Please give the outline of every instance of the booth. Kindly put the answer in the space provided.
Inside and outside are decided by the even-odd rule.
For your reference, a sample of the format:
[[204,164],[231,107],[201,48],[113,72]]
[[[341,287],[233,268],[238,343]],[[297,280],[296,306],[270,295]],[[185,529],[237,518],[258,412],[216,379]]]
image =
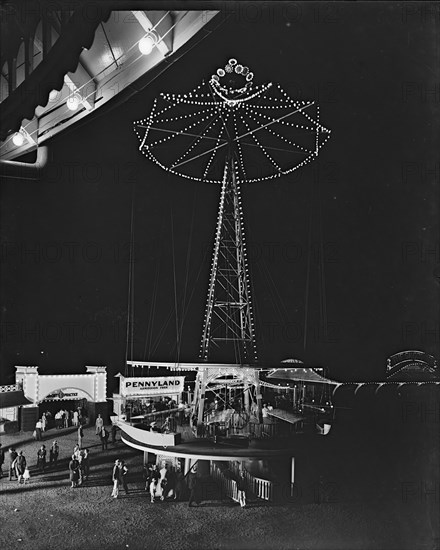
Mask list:
[[164,411],[177,406],[181,402],[185,378],[184,376],[146,377],[124,377],[118,373],[119,383],[119,394],[113,394],[113,400],[114,404],[113,409],[115,414],[118,418],[130,420],[134,417],[141,417],[156,412]]
[[14,385],[0,386],[0,433],[11,433],[19,430],[22,406],[25,405],[30,405],[33,403],[26,398],[20,384],[16,384]]
[[86,374],[64,374],[40,375],[37,366],[16,366],[16,383],[21,385],[24,394],[30,404],[22,406],[21,429],[27,431],[33,430],[37,421],[41,416],[43,412],[50,412],[53,416],[60,409],[74,410],[79,408],[83,410],[84,416],[88,417],[90,423],[94,423],[98,414],[104,417],[107,415],[107,374],[105,366],[86,366]]

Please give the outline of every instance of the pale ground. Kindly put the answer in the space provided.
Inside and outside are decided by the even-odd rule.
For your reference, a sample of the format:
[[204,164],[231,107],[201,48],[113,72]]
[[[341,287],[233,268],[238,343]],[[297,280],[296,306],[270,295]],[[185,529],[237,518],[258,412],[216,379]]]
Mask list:
[[[58,436],[61,462],[56,471],[39,474],[35,472],[27,486],[19,486],[16,481],[9,482],[5,475],[0,481],[0,549],[46,550],[81,549],[160,549],[173,550],[196,549],[317,549],[354,550],[359,549],[434,550],[439,548],[439,540],[429,533],[429,518],[434,511],[424,503],[415,498],[404,501],[397,495],[381,500],[358,495],[350,496],[343,492],[335,493],[333,501],[317,504],[307,490],[292,502],[284,505],[267,505],[261,502],[251,502],[248,508],[242,509],[228,500],[205,500],[200,507],[188,509],[187,502],[168,502],[151,504],[142,482],[142,453],[130,449],[120,442],[103,452],[93,429],[87,427],[83,444],[91,448],[91,477],[86,486],[71,490],[68,478],[67,459],[75,443],[76,433],[59,433],[51,429],[44,442],[48,450],[53,438]],[[112,464],[117,457],[125,458],[129,469],[130,494],[117,500],[110,498]],[[41,443],[31,441],[21,444],[31,434],[22,434],[15,436],[1,436],[0,441],[5,449],[12,443],[18,450],[23,449],[30,465],[35,469],[37,449]]]

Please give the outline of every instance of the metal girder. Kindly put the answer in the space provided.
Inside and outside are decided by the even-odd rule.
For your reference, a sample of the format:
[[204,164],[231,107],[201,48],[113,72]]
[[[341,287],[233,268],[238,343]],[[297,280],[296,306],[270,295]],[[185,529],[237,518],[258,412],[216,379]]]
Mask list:
[[225,165],[221,192],[210,279],[200,353],[201,360],[207,361],[214,345],[221,350],[221,344],[231,343],[232,349],[222,351],[236,355],[229,360],[255,363],[257,359],[252,313],[250,286],[247,267],[246,249],[239,184],[236,177],[235,159],[232,150],[228,154]]

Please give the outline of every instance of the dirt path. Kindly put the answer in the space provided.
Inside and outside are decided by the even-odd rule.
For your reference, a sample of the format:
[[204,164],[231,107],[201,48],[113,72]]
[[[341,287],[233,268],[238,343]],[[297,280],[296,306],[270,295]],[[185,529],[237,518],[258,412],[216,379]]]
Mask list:
[[[0,548],[30,550],[73,549],[96,550],[105,548],[113,550],[126,549],[206,550],[211,549],[311,549],[334,550],[379,549],[413,550],[436,547],[427,529],[429,522],[425,509],[419,509],[417,502],[406,503],[394,498],[381,502],[346,501],[318,504],[298,499],[290,504],[279,506],[268,506],[263,503],[252,503],[249,508],[242,509],[228,500],[218,501],[205,501],[200,507],[189,508],[186,502],[160,502],[152,504],[143,488],[142,473],[142,455],[120,443],[103,452],[92,427],[85,430],[84,445],[91,449],[91,474],[88,484],[77,489],[70,489],[67,469],[68,457],[76,441],[76,433],[58,434],[52,430],[60,445],[60,463],[56,471],[38,474],[31,468],[32,479],[25,487],[4,477],[0,481]],[[124,458],[128,466],[130,494],[116,500],[111,498],[111,467],[116,457]],[[32,467],[36,465],[36,452],[40,443],[30,442],[16,447],[23,450]],[[53,437],[44,442],[49,449]],[[6,448],[6,439],[1,442]]]

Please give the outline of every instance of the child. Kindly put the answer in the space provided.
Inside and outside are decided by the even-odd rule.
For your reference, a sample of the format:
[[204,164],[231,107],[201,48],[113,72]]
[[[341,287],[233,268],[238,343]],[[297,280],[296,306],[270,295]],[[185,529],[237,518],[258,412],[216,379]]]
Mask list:
[[158,483],[156,479],[153,478],[150,484],[150,493],[151,503],[154,503],[155,501],[156,492],[158,487]]
[[26,467],[23,475],[24,485],[30,478],[30,472],[28,468]]

